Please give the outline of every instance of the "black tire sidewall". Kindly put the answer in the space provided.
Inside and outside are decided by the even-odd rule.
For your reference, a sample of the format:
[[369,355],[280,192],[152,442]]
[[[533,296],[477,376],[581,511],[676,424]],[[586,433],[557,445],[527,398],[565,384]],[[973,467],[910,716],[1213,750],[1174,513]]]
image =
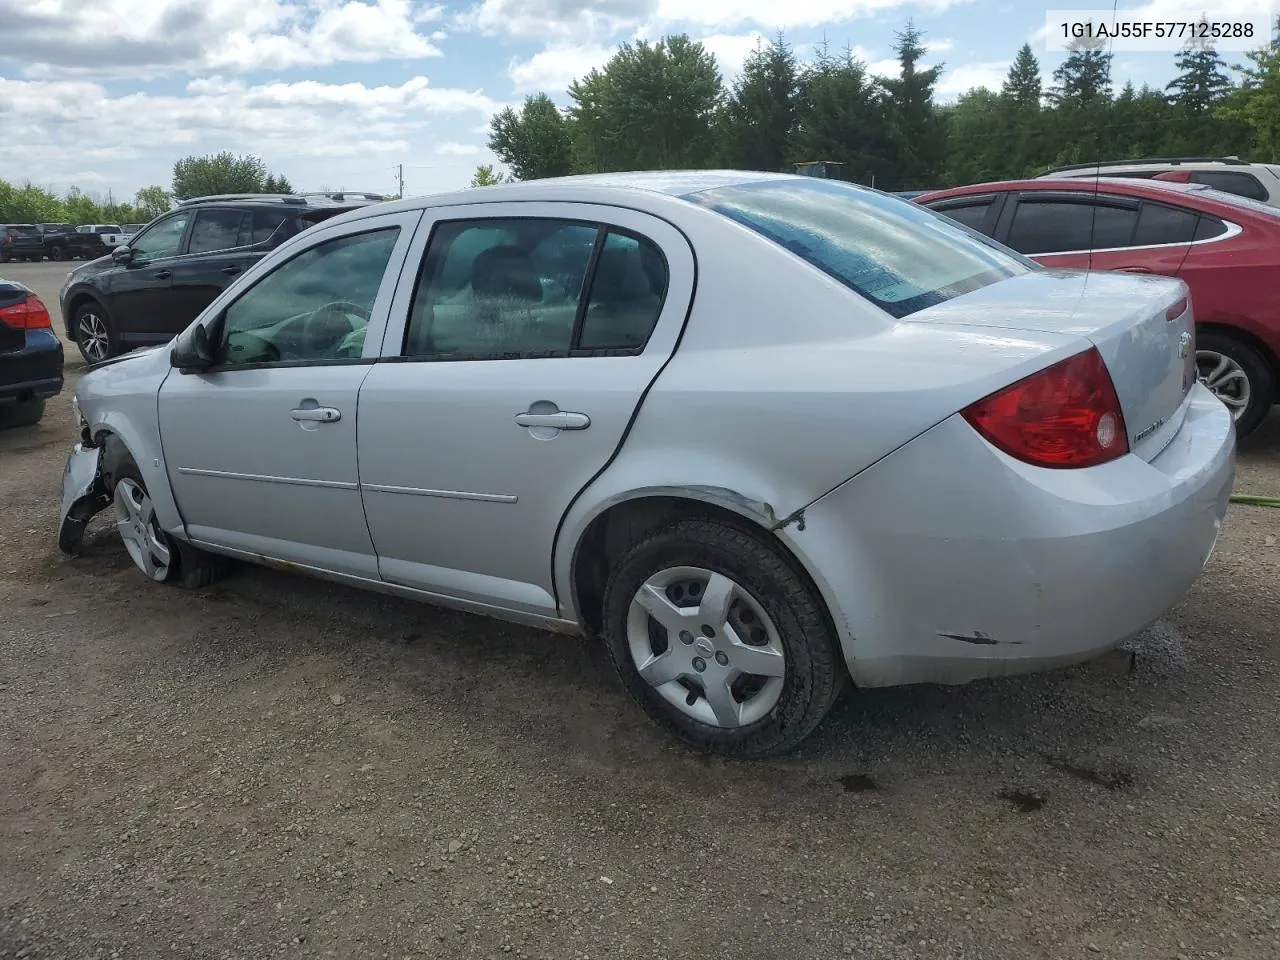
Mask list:
[[[84,360],[90,365],[102,362],[117,355],[119,346],[112,319],[104,308],[96,301],[92,301],[77,308],[73,317],[72,328],[74,340]],[[87,355],[81,338],[80,323],[81,316],[86,312],[94,312],[102,321],[108,337],[107,355],[101,360],[93,360]]]
[[1267,416],[1275,399],[1273,378],[1271,369],[1262,356],[1250,345],[1227,334],[1210,331],[1197,334],[1197,349],[1206,349],[1227,356],[1239,365],[1248,377],[1251,397],[1249,405],[1236,423],[1237,436],[1243,438],[1253,431]]
[[[682,520],[639,543],[620,560],[606,587],[603,609],[604,638],[623,684],[655,721],[686,743],[699,749],[744,758],[769,756],[793,747],[820,723],[840,689],[844,666],[819,601],[791,564],[764,539],[735,526],[712,520]],[[660,570],[678,566],[696,566],[722,573],[744,587],[764,609],[777,627],[787,665],[783,689],[776,704],[765,717],[746,727],[729,730],[704,724],[683,713],[640,677],[630,651],[626,630],[631,600],[644,581]]]

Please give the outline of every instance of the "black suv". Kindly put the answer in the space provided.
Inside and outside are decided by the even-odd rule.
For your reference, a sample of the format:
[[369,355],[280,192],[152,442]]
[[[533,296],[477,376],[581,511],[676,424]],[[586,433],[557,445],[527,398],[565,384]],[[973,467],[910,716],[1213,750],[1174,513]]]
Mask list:
[[231,195],[190,199],[148,224],[118,249],[70,272],[58,296],[68,338],[76,343],[88,364],[95,364],[140,346],[165,343],[182,330],[238,276],[289,237],[322,220],[373,201],[335,201],[325,197],[286,195]]
[[28,260],[37,262],[44,259],[43,234],[35,224],[0,224],[0,262],[7,262],[11,260]]

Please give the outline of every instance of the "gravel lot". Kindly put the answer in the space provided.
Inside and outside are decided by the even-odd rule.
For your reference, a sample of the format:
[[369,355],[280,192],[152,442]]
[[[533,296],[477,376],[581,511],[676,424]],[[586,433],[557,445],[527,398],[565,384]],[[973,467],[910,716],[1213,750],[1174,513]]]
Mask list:
[[[723,958],[1263,958],[1280,956],[1280,761],[1276,747],[1280,724],[1280,510],[1233,505],[1213,561],[1184,604],[1137,642],[1132,672],[1125,657],[1059,673],[969,685],[852,692],[802,752],[781,762],[737,764],[699,758],[669,743],[627,698],[595,646],[253,567],[196,594],[143,582],[109,528],[90,534],[89,555],[70,561],[54,545],[61,471],[74,435],[67,389],[40,426],[0,437],[0,879],[0,958],[372,957]],[[1241,451],[1238,490],[1280,495],[1280,417]],[[5,274],[34,285],[53,310],[66,265],[5,266]],[[68,379],[80,373],[78,353],[68,347]]]

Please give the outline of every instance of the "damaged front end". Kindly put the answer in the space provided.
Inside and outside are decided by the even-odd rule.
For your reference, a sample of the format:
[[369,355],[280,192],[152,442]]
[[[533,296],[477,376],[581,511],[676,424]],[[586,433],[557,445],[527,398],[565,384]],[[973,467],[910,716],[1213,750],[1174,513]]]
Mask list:
[[70,555],[78,554],[84,531],[90,519],[110,504],[111,499],[107,492],[102,470],[103,446],[91,445],[83,441],[77,443],[68,458],[63,477],[63,491],[58,538],[59,549]]

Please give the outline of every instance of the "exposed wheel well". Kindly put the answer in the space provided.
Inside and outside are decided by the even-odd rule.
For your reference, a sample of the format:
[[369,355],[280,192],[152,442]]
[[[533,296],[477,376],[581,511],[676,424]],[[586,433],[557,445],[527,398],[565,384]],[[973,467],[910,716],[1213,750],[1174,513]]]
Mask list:
[[1265,362],[1272,375],[1273,382],[1280,382],[1280,358],[1257,336],[1239,327],[1209,322],[1196,324],[1197,331],[1213,334],[1236,340],[1254,349]]
[[599,637],[603,629],[602,610],[605,585],[611,570],[623,553],[650,533],[679,519],[698,518],[713,519],[744,530],[771,544],[808,584],[831,624],[830,613],[807,570],[781,540],[766,528],[734,511],[708,502],[675,496],[655,496],[626,501],[610,508],[592,521],[577,544],[572,563],[572,585],[577,614],[588,636]]
[[97,307],[105,312],[106,308],[98,297],[88,292],[78,292],[68,302],[67,312],[64,321],[68,329],[70,329],[77,311],[83,306],[90,303],[97,305]]

